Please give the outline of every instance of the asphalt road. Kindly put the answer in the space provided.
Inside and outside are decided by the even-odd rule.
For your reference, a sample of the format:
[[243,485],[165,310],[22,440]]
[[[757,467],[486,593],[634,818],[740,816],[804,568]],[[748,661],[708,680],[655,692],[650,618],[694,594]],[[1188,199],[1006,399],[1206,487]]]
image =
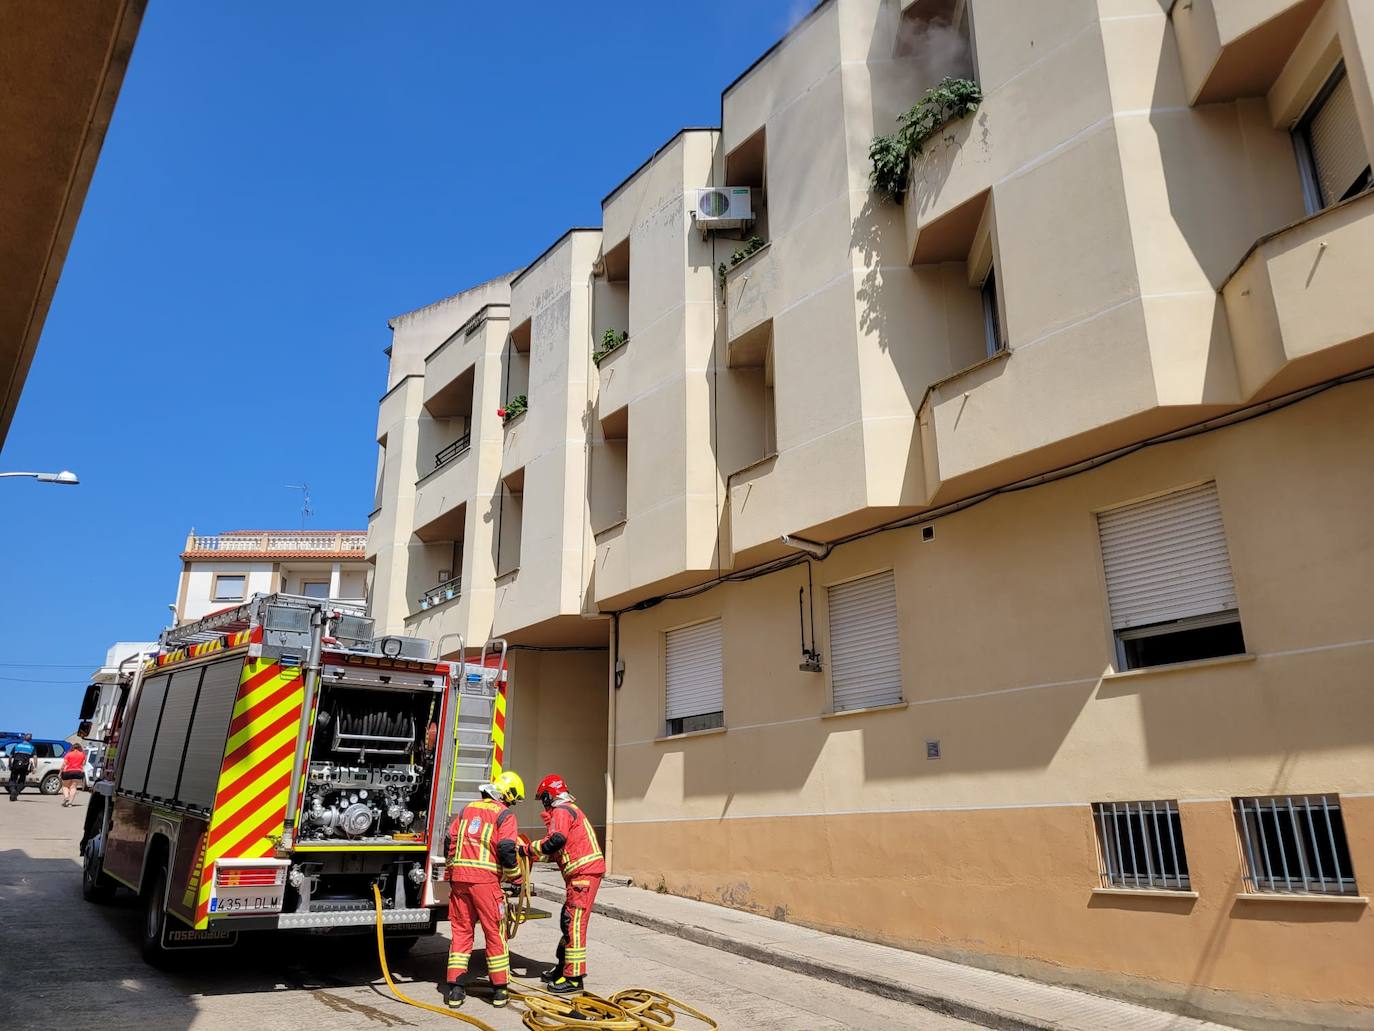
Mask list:
[[[283,936],[226,952],[196,952],[181,969],[165,973],[146,966],[139,957],[136,938],[139,915],[130,897],[100,907],[82,901],[77,848],[87,795],[80,795],[78,808],[62,809],[60,796],[45,797],[28,790],[16,804],[0,798],[0,982],[5,988],[0,1010],[7,1028],[79,1027],[176,1031],[193,1028],[241,1031],[467,1026],[393,1000],[382,982],[371,937],[326,942],[307,936]],[[968,1024],[609,919],[596,918],[591,927],[589,987],[604,996],[630,985],[656,988],[711,1014],[725,1031],[819,1031],[969,1028]],[[447,944],[446,928],[442,936],[422,941],[410,955],[393,963],[393,974],[407,995],[440,1005]],[[513,972],[535,978],[539,963],[550,963],[557,934],[555,919],[527,923],[511,946]],[[480,984],[462,1011],[504,1031],[522,1028],[518,1005],[497,1012],[479,997]],[[701,1027],[684,1018],[677,1029]]]

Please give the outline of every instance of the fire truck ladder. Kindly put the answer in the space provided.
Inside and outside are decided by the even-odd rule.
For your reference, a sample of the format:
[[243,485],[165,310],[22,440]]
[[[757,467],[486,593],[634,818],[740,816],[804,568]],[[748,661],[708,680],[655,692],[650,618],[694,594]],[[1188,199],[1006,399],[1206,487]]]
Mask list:
[[[478,666],[464,662],[450,664],[456,679],[461,677],[456,695],[455,742],[449,813],[456,812],[468,803],[479,799],[479,787],[492,779],[496,745],[493,734],[499,685],[506,673],[506,641],[499,640],[484,646]],[[497,646],[498,661],[494,667],[488,665],[487,658],[492,645]]]
[[328,612],[341,612],[352,615],[363,615],[364,607],[356,603],[280,593],[269,595],[257,594],[242,604],[208,614],[196,620],[164,630],[161,636],[163,650],[184,647],[214,640],[222,636],[238,633],[264,621],[267,606],[278,602],[293,606],[321,606]]

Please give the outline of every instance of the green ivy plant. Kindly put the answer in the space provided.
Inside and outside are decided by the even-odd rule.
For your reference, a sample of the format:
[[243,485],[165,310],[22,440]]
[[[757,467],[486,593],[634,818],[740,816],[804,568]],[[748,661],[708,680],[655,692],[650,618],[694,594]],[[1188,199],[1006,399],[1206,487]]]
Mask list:
[[498,409],[498,415],[505,424],[528,410],[527,395],[522,393],[510,399],[502,408]]
[[628,343],[628,331],[616,331],[608,328],[603,334],[601,341],[601,346],[594,351],[592,357],[595,364],[599,367],[604,359]]
[[729,270],[735,267],[762,248],[766,242],[758,236],[751,236],[742,247],[734,251],[727,262],[721,262],[718,267],[718,276],[722,290],[724,289],[726,277]]
[[873,189],[900,204],[907,189],[908,169],[911,158],[921,153],[924,144],[949,123],[964,118],[976,111],[983,99],[981,87],[971,80],[947,77],[930,90],[907,112],[899,116],[897,132],[876,137],[871,144],[869,154],[872,163],[870,182]]

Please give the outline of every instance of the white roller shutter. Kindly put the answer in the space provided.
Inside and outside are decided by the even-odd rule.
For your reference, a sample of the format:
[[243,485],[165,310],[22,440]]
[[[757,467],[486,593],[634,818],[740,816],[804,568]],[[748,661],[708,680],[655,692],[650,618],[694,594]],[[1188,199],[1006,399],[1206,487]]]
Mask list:
[[1098,514],[1098,520],[1113,628],[1121,630],[1237,609],[1236,598],[1215,482]]
[[721,620],[717,620],[667,632],[665,636],[666,701],[666,719],[671,720],[723,711],[723,682],[721,648]]
[[1333,90],[1311,117],[1309,128],[1310,147],[1324,206],[1334,204],[1349,190],[1370,163],[1364,144],[1356,111],[1351,80],[1343,73]]
[[886,572],[829,588],[828,597],[833,703],[834,711],[893,704],[902,701],[901,669],[894,572]]

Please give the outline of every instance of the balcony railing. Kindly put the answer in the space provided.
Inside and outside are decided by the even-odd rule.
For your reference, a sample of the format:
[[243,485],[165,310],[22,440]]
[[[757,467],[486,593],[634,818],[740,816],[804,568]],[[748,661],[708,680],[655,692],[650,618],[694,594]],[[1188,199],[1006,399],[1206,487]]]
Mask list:
[[438,451],[435,455],[435,468],[437,469],[467,453],[470,447],[470,432],[465,434],[452,443]]
[[419,600],[419,606],[423,611],[449,600],[455,599],[461,596],[461,575],[442,582],[423,594]]
[[191,535],[187,540],[186,552],[240,555],[245,554],[300,553],[343,554],[364,552],[367,535],[365,531],[303,531],[298,532],[236,533],[216,535]]

